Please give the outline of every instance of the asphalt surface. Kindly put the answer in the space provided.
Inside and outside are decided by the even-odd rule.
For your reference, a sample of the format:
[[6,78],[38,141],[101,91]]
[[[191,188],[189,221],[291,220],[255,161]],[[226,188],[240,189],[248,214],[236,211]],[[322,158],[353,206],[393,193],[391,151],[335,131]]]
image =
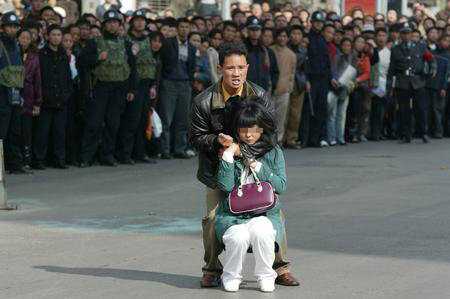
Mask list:
[[200,221],[205,209],[204,188],[195,178],[197,160],[159,160],[157,165],[143,165],[61,170],[49,169],[30,176],[7,176],[9,203],[19,205],[19,210],[10,212],[0,211],[0,299],[73,298],[301,298],[309,299],[336,298],[418,298],[450,299],[450,139],[425,145],[417,140],[408,145],[400,145],[395,142],[368,143],[334,148],[285,151],[288,177],[288,187],[284,207],[288,237],[288,258],[292,263],[291,271],[301,282],[301,287],[280,287],[272,294],[260,294],[253,274],[253,256],[249,255],[244,267],[245,283],[237,294],[229,294],[220,289],[199,289],[203,252]]

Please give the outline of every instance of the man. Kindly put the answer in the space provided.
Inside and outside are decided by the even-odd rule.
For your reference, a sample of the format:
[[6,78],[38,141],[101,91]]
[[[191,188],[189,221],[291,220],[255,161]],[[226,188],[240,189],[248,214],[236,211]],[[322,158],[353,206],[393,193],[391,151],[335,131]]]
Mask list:
[[112,9],[105,12],[103,19],[103,36],[90,40],[80,54],[80,65],[84,66],[87,70],[92,69],[95,85],[92,92],[93,96],[86,104],[85,126],[81,144],[80,167],[87,167],[92,164],[98,145],[101,133],[103,133],[99,157],[100,163],[106,166],[118,166],[114,157],[117,133],[120,126],[120,118],[126,103],[134,100],[137,84],[136,60],[132,50],[132,44],[116,35],[121,21],[117,11]]
[[[402,26],[400,33],[401,42],[391,50],[391,57],[387,80],[387,86],[388,94],[392,97],[394,88],[399,103],[401,143],[411,143],[411,109],[410,104],[412,99],[417,122],[418,132],[424,143],[428,143],[429,139],[427,135],[427,119],[426,115],[427,111],[426,106],[427,97],[425,89],[427,74],[424,73],[426,63],[428,63],[433,77],[436,73],[437,66],[435,60],[432,55],[427,49],[425,44],[412,41],[412,28],[410,24],[406,22]],[[394,83],[394,75],[395,77],[395,86]]]
[[211,69],[211,79],[213,84],[219,81],[220,77],[220,73],[218,70],[219,64],[219,60],[218,49],[222,43],[223,40],[222,35],[222,31],[221,31],[217,29],[213,29],[208,35],[208,40],[209,44],[208,51],[208,58]]
[[[255,95],[261,97],[272,116],[274,112],[269,95],[262,89],[253,83],[246,80],[248,65],[246,58],[247,52],[244,45],[228,43],[221,46],[219,55],[220,59],[220,70],[223,78],[217,83],[208,88],[194,99],[191,111],[190,141],[199,151],[199,166],[197,177],[206,187],[206,196],[207,216],[202,220],[203,234],[203,240],[205,251],[204,258],[203,277],[201,283],[201,287],[215,287],[219,285],[222,266],[218,259],[221,249],[214,230],[214,219],[217,207],[223,195],[217,187],[217,174],[219,158],[219,151],[232,143],[232,137],[220,133],[224,131],[224,119],[226,102],[230,100],[238,100],[242,97]],[[275,258],[274,268],[279,276],[275,283],[291,286],[299,285],[298,281],[289,273],[289,262],[284,260],[285,251],[287,246],[285,237],[283,243]]]
[[33,23],[39,20],[40,18],[40,14],[41,10],[43,7],[43,0],[31,0],[31,10],[29,14],[25,17],[24,22],[25,23]]
[[47,31],[48,37],[48,41],[45,47],[39,51],[39,55],[41,78],[45,78],[42,83],[42,88],[43,100],[39,116],[36,121],[35,135],[33,147],[34,160],[33,167],[41,170],[45,169],[45,161],[47,158],[50,136],[52,136],[53,162],[53,167],[61,169],[66,169],[66,139],[67,109],[68,103],[73,91],[73,82],[68,57],[65,50],[62,46],[63,35],[62,30],[58,25],[53,24],[48,27]]
[[[161,51],[161,61],[162,63],[160,91],[160,101],[158,101],[157,110],[161,119],[163,132],[160,141],[161,159],[172,159],[171,152],[174,153],[173,157],[181,159],[189,159],[191,156],[186,152],[187,142],[187,132],[189,108],[191,103],[192,85],[194,80],[195,64],[195,57],[196,49],[188,40],[188,35],[190,31],[190,22],[185,18],[178,19],[177,36],[168,39],[167,38]],[[173,140],[173,149],[171,150],[172,138]]]
[[324,26],[325,16],[322,11],[315,11],[311,17],[312,26],[308,36],[309,40],[308,49],[307,76],[308,80],[307,85],[307,90],[310,98],[305,102],[306,106],[303,110],[301,133],[302,145],[316,147],[329,145],[326,141],[327,137],[326,125],[327,121],[327,95],[329,90],[330,82],[333,87],[337,87],[337,81],[332,77],[331,70],[330,60],[328,52],[327,42],[322,34],[322,30]]
[[266,90],[270,90],[270,87],[276,85],[278,81],[278,67],[276,63],[276,58],[272,61],[270,58],[271,54],[275,57],[272,50],[261,43],[261,28],[262,30],[261,22],[256,17],[250,16],[247,21],[248,39],[244,41],[248,54],[247,58],[249,66],[248,74],[247,76],[248,80],[260,86]]
[[450,0],[448,0],[445,8],[440,11],[436,14],[436,18],[439,20],[443,20],[443,21],[447,22],[450,15]]
[[136,57],[136,63],[139,83],[137,93],[134,100],[126,103],[126,107],[122,117],[121,126],[119,132],[118,145],[120,162],[124,164],[133,165],[135,161],[131,158],[134,149],[136,160],[145,163],[156,163],[149,158],[146,152],[145,141],[145,133],[148,123],[149,100],[150,96],[155,97],[156,93],[155,79],[156,75],[156,60],[152,54],[149,37],[144,34],[147,24],[147,19],[143,10],[137,10],[133,15],[130,21],[130,29],[128,35],[128,39],[133,45],[132,47],[133,53]]
[[237,33],[238,27],[236,23],[232,21],[225,21],[223,24],[223,38],[224,42],[234,42],[235,38]]
[[21,148],[21,124],[20,120],[21,104],[21,98],[20,94],[24,84],[24,69],[19,46],[16,39],[16,35],[19,29],[19,19],[14,12],[8,12],[3,15],[1,19],[1,24],[2,32],[0,36],[0,139],[5,141],[6,166],[10,173],[25,174],[31,173],[31,171],[23,165],[23,160]]
[[105,0],[104,4],[100,4],[96,7],[96,11],[95,15],[97,19],[102,20],[105,15],[105,12],[113,9],[117,11],[120,10],[121,6],[120,0],[117,1],[113,0]]
[[386,46],[388,35],[387,31],[385,27],[381,27],[376,29],[375,36],[375,40],[377,47],[379,57],[378,72],[378,87],[375,91],[375,94],[372,101],[372,105],[370,121],[371,121],[370,126],[371,131],[370,136],[373,141],[380,141],[383,137],[383,123],[385,111],[386,98],[386,80],[390,62],[391,52]]
[[307,49],[302,45],[303,35],[303,31],[301,25],[292,25],[289,31],[289,35],[290,39],[289,44],[290,49],[296,54],[297,59],[294,89],[290,97],[286,127],[286,141],[285,147],[291,149],[300,149],[301,147],[297,144],[298,138],[298,132],[301,120],[302,111],[304,103],[305,90],[306,86],[305,63],[307,56]]
[[279,78],[278,82],[274,87],[273,96],[272,98],[275,105],[275,120],[277,127],[277,140],[279,144],[283,144],[284,137],[285,123],[288,110],[290,95],[294,89],[297,58],[294,52],[287,47],[289,39],[287,26],[276,30],[276,44],[269,48],[274,52],[279,70]]

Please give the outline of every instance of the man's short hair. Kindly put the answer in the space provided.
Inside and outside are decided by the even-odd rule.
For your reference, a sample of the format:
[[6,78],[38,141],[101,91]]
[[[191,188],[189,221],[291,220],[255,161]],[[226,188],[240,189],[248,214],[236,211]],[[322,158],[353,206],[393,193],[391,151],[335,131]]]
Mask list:
[[275,31],[275,38],[277,38],[280,34],[284,32],[285,33],[287,34],[285,35],[289,35],[289,31],[287,27],[283,27],[278,29]]
[[300,30],[302,33],[303,35],[304,31],[304,27],[300,25],[296,25],[298,24],[294,25],[291,25],[289,28],[289,35],[295,30]]
[[200,16],[194,16],[191,21],[193,23],[194,23],[198,20],[202,21],[206,26],[206,19],[204,17]]
[[182,23],[186,23],[190,24],[189,20],[185,17],[180,17],[182,18],[178,18],[177,21],[177,26]]
[[222,66],[226,57],[233,55],[242,55],[246,57],[248,53],[246,48],[243,43],[238,43],[226,42],[228,43],[223,43],[219,48],[219,65]]
[[222,35],[221,36],[223,35],[221,30],[217,29],[213,29],[209,32],[208,36],[209,38],[213,38],[218,34]]
[[223,23],[223,30],[224,30],[228,27],[232,27],[236,29],[237,30],[238,30],[238,26],[235,22],[228,20],[224,22]]

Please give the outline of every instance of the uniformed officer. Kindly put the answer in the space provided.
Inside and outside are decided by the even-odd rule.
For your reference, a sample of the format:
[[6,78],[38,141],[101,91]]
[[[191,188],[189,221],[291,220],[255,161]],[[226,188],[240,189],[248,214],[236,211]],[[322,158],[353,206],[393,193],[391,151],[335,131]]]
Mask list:
[[100,137],[102,142],[99,149],[99,163],[108,166],[118,166],[114,158],[117,134],[120,124],[120,119],[126,103],[134,100],[137,82],[136,60],[132,50],[132,44],[116,34],[121,22],[121,18],[116,10],[110,9],[104,13],[103,28],[103,33],[100,37],[90,40],[80,54],[80,64],[93,69],[94,82],[93,97],[86,102],[86,121],[81,144],[80,161],[80,167],[86,167],[91,165],[99,143]]
[[126,104],[125,112],[122,117],[122,124],[119,133],[119,154],[120,162],[127,164],[135,164],[131,157],[134,146],[135,158],[139,161],[146,163],[155,163],[155,161],[149,158],[146,151],[146,143],[145,134],[148,123],[148,115],[150,98],[156,98],[156,88],[155,83],[157,60],[152,54],[149,37],[144,33],[147,25],[147,19],[143,10],[137,10],[133,15],[130,21],[130,28],[127,39],[132,43],[132,48],[133,52],[136,56],[136,63],[139,82],[136,96],[134,100]]
[[32,173],[29,169],[23,166],[21,147],[20,113],[21,109],[21,90],[24,84],[24,68],[20,52],[20,48],[16,39],[16,35],[20,24],[17,15],[13,12],[8,12],[3,15],[1,20],[2,24],[2,32],[0,36],[0,139],[5,140],[6,158],[6,166],[11,173]]
[[328,146],[326,126],[327,120],[327,95],[329,90],[330,84],[337,88],[337,81],[332,78],[330,61],[329,59],[327,43],[322,34],[322,30],[324,26],[325,18],[324,12],[320,11],[315,11],[311,17],[311,22],[312,26],[308,36],[309,37],[308,52],[308,58],[306,70],[307,80],[307,90],[309,97],[304,108],[302,127],[300,130],[300,137],[303,146],[311,146],[315,147],[322,146]]
[[400,143],[411,143],[411,100],[412,98],[417,123],[418,133],[421,137],[424,143],[428,143],[429,139],[427,135],[427,119],[426,115],[427,111],[426,106],[427,97],[425,89],[426,81],[429,72],[433,77],[436,73],[437,66],[434,59],[424,43],[420,42],[414,42],[412,39],[412,28],[410,24],[406,22],[402,26],[400,30],[400,43],[391,49],[391,57],[387,81],[387,90],[392,97],[394,88],[399,106],[399,112],[400,116],[399,123],[399,131],[401,139]]

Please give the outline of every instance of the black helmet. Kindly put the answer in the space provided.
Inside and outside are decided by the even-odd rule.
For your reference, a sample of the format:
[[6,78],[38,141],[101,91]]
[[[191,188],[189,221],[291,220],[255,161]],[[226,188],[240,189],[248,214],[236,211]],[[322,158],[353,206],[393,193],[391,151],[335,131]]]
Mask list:
[[2,26],[5,25],[13,25],[20,26],[19,18],[17,16],[14,12],[8,12],[4,14],[3,15],[1,19]]
[[261,29],[262,27],[262,25],[259,19],[255,16],[251,16],[247,19],[246,26],[249,28],[254,28]]
[[106,11],[103,16],[103,22],[106,22],[112,20],[116,20],[120,22],[122,22],[122,18],[121,20],[119,13],[114,9],[110,9]]
[[143,10],[139,9],[134,12],[130,21],[130,25],[132,23],[134,19],[138,18],[142,18],[147,22],[148,22],[145,12]]
[[325,22],[326,18],[325,15],[323,11],[318,10],[318,11],[313,12],[312,16],[311,17],[311,22],[316,22],[314,21],[321,22]]
[[400,33],[409,33],[413,32],[413,28],[409,22],[404,22],[406,23],[401,24],[400,31]]

